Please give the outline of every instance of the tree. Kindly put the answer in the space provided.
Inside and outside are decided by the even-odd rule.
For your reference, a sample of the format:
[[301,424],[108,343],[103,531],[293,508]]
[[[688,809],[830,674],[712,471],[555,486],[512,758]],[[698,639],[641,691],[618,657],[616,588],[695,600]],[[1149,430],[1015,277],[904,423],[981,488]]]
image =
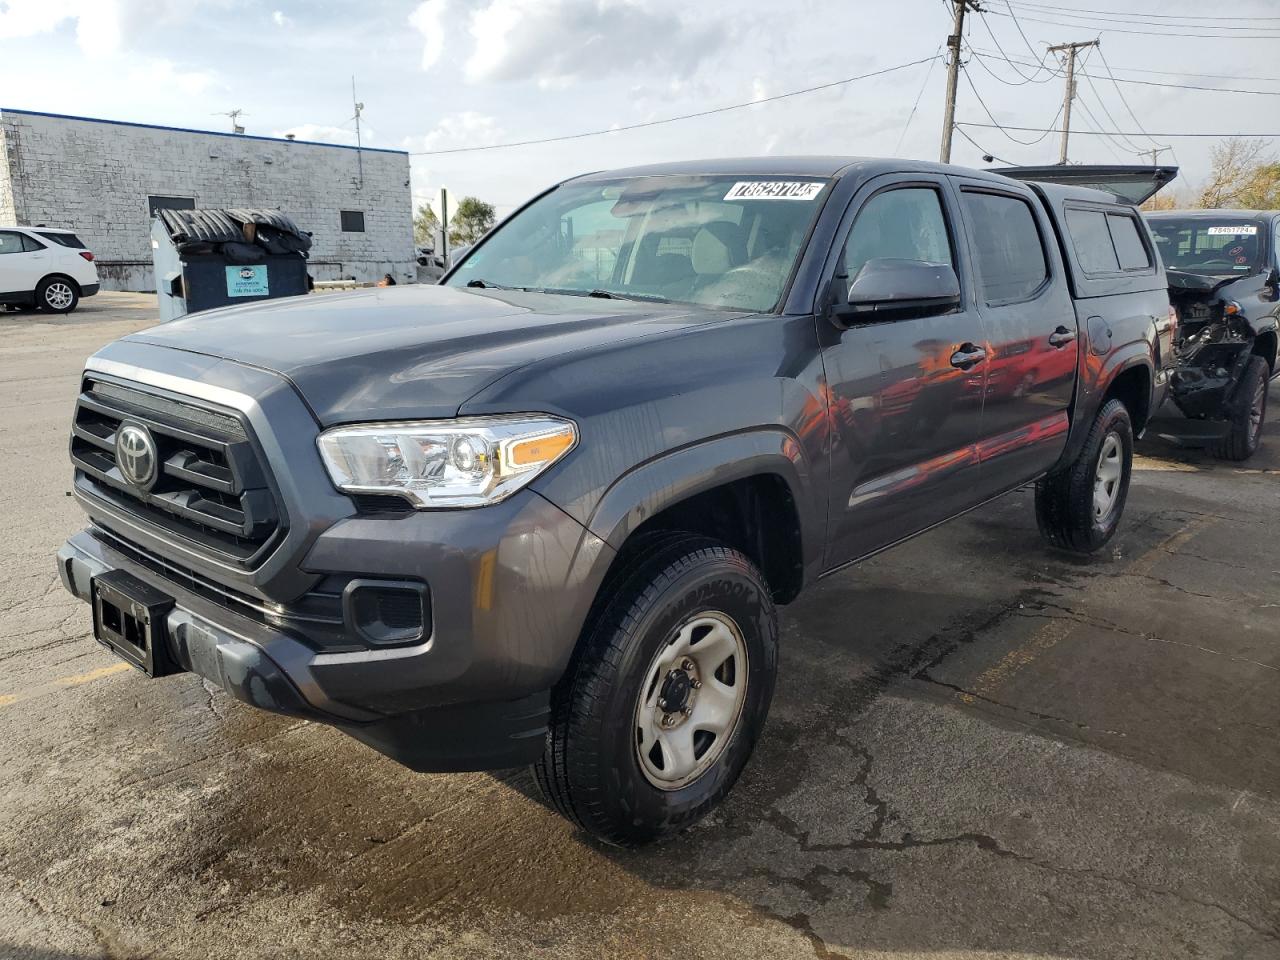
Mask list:
[[1280,205],[1280,163],[1262,139],[1229,138],[1218,144],[1213,150],[1211,175],[1196,201],[1196,207],[1207,208],[1272,209]]
[[416,245],[433,247],[440,227],[439,218],[430,205],[425,203],[419,205],[413,219],[414,240]]
[[476,242],[493,227],[496,217],[493,205],[484,202],[473,196],[468,196],[461,199],[452,215],[449,225],[449,240],[451,247],[466,246]]

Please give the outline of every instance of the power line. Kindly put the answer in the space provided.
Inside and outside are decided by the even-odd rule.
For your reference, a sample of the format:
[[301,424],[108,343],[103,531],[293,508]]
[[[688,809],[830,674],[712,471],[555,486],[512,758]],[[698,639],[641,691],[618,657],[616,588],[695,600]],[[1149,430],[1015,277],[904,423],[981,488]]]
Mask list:
[[1160,147],[1156,140],[1145,133],[1145,130],[1133,109],[1125,97],[1123,92],[1118,83],[1102,49],[1099,47],[1099,55],[1103,62],[1104,66],[1116,89],[1117,94],[1139,130],[1143,130],[1149,141],[1156,147]]
[[[1280,39],[1280,33],[1231,35],[1218,33],[1185,33],[1137,30],[1108,26],[1094,22],[1090,24],[1076,22],[1044,19],[1025,16],[1021,19],[1037,23],[1079,29],[1087,26],[1091,29],[1095,28],[1101,33],[1106,32],[1174,38],[1181,37],[1196,39],[1214,38],[1225,39]],[[1013,15],[992,10],[987,12],[991,15],[1009,17]],[[1178,24],[1185,27],[1195,28],[1195,24]]]
[[892,73],[937,59],[935,55],[875,71],[826,83],[746,102],[737,103],[676,116],[601,129],[551,137],[494,144],[410,152],[410,156],[431,156],[495,150],[573,140],[650,127],[737,110],[842,86],[849,83]]
[[[1010,135],[995,117],[983,99],[967,69],[963,72],[971,90],[986,114],[991,120],[993,125],[1011,141],[1024,146],[1033,146],[1043,141],[1048,135],[1048,130],[1035,140],[1024,141]],[[1062,115],[1062,105],[1048,125],[1051,129]]]
[[[1123,135],[1130,136],[1146,135],[1155,138],[1198,138],[1221,139],[1239,138],[1247,139],[1280,138],[1280,132],[1240,132],[1218,133],[1159,132],[1154,134],[1127,132]],[[957,121],[957,126],[964,126],[994,129],[999,128],[1023,132],[1042,132],[1042,128],[1036,127],[1012,125],[1001,125],[975,122]],[[1052,133],[1062,133],[1062,129],[1054,129],[1043,132]],[[1090,135],[1111,135],[1109,134],[1099,134],[1095,131]]]
[[[1009,15],[1013,20],[1016,28],[1024,43],[1033,57],[1036,56],[1036,51],[1024,32],[1018,19],[1012,7],[1007,0],[1005,0],[1005,6],[1009,11]],[[1047,53],[1040,58],[1042,60],[1049,55]]]
[[[1076,8],[1065,8],[1060,5],[1053,5],[1034,2],[1027,0],[1002,0],[1008,6],[1037,10],[1043,10],[1075,16],[1086,14],[1093,14],[1109,17],[1127,15],[1123,12],[1117,14],[1116,10],[1103,10]],[[1126,14],[1136,18],[1205,21],[1231,21],[1246,22],[1271,20],[1280,21],[1280,17],[1239,16],[1225,17],[1201,15],[1185,15],[1141,13]]]
[[[1014,59],[1007,55],[987,20],[984,16],[980,21],[999,51],[1002,57],[1025,82],[1048,82],[1056,76],[1057,71],[1049,71],[1050,75],[1042,80],[1037,80],[1039,73],[1048,69],[1045,65],[1044,61],[1048,54],[1041,57],[1038,63],[1025,65],[1037,67],[1036,71],[1028,77],[1019,70],[1014,64]],[[1034,48],[1031,53],[1034,57]]]
[[970,136],[957,124],[956,131],[967,141],[981,152],[984,160],[988,158],[1010,166],[1016,166],[1017,164],[997,156],[988,151],[979,144]]
[[[1109,79],[1116,83],[1124,83],[1163,88],[1168,88],[1215,92],[1271,96],[1280,96],[1280,91],[1268,91],[1253,89],[1218,87],[1142,80],[1133,78],[1109,76],[1104,78],[1097,75],[1080,74],[1102,80]],[[970,52],[979,59],[1002,59],[994,55],[982,53],[970,47]],[[1237,79],[1277,80],[1277,78],[1230,78]],[[1202,75],[1182,74],[1189,76],[1213,76],[1211,75]],[[1027,65],[1031,65],[1024,61],[1017,61]]]
[[894,154],[898,154],[927,87],[935,65],[941,54],[942,45],[940,45],[930,63],[923,82],[895,147]]
[[[1194,73],[1183,70],[1160,70],[1129,67],[1120,67],[1114,69],[1126,73],[1137,73],[1209,79],[1222,79],[1280,83],[1280,77],[1262,77],[1250,75],[1229,75]],[[993,51],[970,47],[970,52],[978,56],[984,56],[991,59],[1003,59],[1004,57]],[[1012,58],[1015,62],[1030,66],[1036,65],[1024,59]],[[1118,78],[1124,83],[1126,78]]]

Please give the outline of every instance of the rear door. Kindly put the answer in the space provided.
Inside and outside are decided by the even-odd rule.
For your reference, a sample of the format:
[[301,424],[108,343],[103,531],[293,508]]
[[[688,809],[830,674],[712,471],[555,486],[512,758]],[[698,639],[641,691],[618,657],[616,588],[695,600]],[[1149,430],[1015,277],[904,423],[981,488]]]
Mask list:
[[1074,390],[1079,342],[1074,305],[1048,217],[1041,203],[1029,190],[956,177],[976,278],[977,310],[987,337],[989,358],[983,369],[983,408],[978,452],[983,497],[993,496],[1043,473],[1056,463],[1065,448],[1069,426],[1068,413]]
[[852,278],[870,258],[892,258],[951,264],[960,279],[963,295],[961,309],[940,315],[925,312],[843,329],[824,319],[818,321],[828,388],[833,437],[827,566],[835,566],[867,554],[950,517],[976,502],[977,442],[982,403],[981,390],[971,386],[982,374],[984,332],[972,296],[953,192],[944,177],[910,174],[874,178],[858,192],[845,214],[827,276]]

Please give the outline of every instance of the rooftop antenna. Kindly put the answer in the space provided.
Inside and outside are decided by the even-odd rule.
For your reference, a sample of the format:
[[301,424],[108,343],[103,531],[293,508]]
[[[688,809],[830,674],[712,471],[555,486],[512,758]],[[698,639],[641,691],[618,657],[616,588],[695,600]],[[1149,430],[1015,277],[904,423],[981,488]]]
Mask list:
[[353,74],[352,79],[352,92],[354,108],[354,114],[355,128],[357,139],[357,154],[359,187],[363,188],[362,143],[360,121],[364,104],[356,99],[356,87],[355,78]]
[[238,118],[242,115],[247,115],[243,109],[239,108],[235,108],[229,111],[214,113],[213,115],[230,117],[232,134],[244,134],[245,128],[237,122]]

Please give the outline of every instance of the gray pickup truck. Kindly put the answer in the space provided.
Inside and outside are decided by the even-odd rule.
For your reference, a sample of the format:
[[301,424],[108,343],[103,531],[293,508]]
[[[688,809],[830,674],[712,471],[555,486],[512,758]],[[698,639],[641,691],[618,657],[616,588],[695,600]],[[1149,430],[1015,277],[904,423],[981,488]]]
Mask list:
[[[193,671],[248,704],[333,725],[417,771],[533,766],[549,802],[584,829],[611,843],[636,844],[686,828],[723,798],[743,769],[766,721],[779,656],[777,610],[812,582],[1025,484],[1035,483],[1039,529],[1059,549],[1094,552],[1114,535],[1127,497],[1133,444],[1167,387],[1172,321],[1162,262],[1133,207],[1097,190],[1030,183],[962,168],[897,160],[770,158],[674,164],[587,175],[558,184],[530,201],[468,252],[440,283],[286,299],[210,312],[121,338],[87,361],[71,429],[74,493],[91,521],[57,552],[64,586],[92,606],[95,637],[151,677]],[[1086,268],[1120,252],[1117,269]]]

